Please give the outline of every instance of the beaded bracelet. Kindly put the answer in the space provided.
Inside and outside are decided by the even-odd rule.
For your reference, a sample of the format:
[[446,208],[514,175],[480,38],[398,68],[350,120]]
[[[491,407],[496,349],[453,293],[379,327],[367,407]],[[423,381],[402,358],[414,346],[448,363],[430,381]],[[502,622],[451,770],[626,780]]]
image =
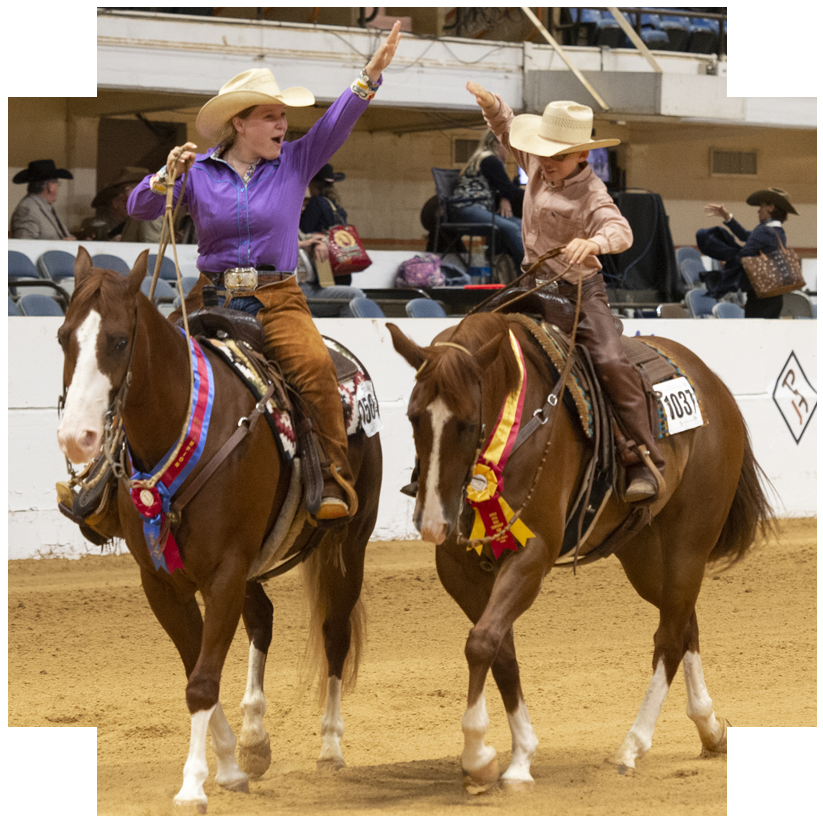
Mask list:
[[352,92],[362,99],[368,101],[373,99],[379,87],[379,83],[373,83],[364,69],[352,84],[351,88]]
[[164,165],[150,180],[150,188],[152,192],[162,195],[165,195],[167,191],[167,183],[168,185],[166,165]]

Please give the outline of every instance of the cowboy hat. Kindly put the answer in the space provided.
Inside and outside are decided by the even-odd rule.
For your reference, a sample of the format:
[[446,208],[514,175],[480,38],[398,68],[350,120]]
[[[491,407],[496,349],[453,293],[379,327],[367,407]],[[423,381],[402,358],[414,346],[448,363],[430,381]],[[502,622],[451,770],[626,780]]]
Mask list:
[[335,173],[331,164],[326,164],[313,176],[312,181],[321,181],[329,183],[339,182],[346,178],[346,174],[339,172]]
[[592,140],[593,113],[590,107],[578,104],[572,101],[558,101],[547,104],[542,116],[527,114],[516,116],[511,123],[509,138],[512,147],[535,155],[546,157],[562,154],[585,151],[597,148],[614,146],[620,143],[619,139]]
[[60,178],[67,179],[73,179],[72,173],[65,169],[56,167],[53,159],[44,159],[29,162],[28,167],[24,170],[19,171],[13,178],[13,183],[28,183],[33,182],[48,181]]
[[765,189],[759,190],[749,196],[746,201],[748,205],[757,206],[764,204],[770,204],[781,208],[787,213],[799,215],[788,199],[789,194],[786,191],[779,188],[772,187]]
[[136,185],[152,172],[147,168],[127,166],[121,169],[117,179],[106,187],[100,190],[91,203],[91,207],[101,207],[107,205],[111,200],[117,196],[123,185],[131,184]]
[[196,119],[196,128],[199,133],[210,140],[218,140],[222,129],[233,117],[248,107],[281,103],[290,106],[300,107],[313,105],[316,99],[309,90],[302,87],[292,87],[281,91],[271,71],[266,68],[243,71],[222,86],[218,94],[203,105]]

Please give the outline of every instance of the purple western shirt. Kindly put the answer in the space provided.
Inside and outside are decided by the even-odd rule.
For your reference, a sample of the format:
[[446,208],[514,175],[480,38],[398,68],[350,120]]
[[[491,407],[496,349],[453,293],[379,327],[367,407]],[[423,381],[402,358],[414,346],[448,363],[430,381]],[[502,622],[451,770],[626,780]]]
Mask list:
[[[274,160],[264,160],[258,164],[247,184],[225,160],[210,157],[216,148],[211,148],[204,154],[198,154],[189,172],[184,199],[196,228],[198,240],[198,268],[202,271],[220,272],[229,268],[272,265],[279,271],[294,271],[297,265],[299,220],[304,196],[310,180],[343,144],[368,103],[347,89],[305,135],[293,142],[283,142],[280,156]],[[150,190],[150,175],[131,191],[128,201],[128,215],[141,220],[155,219],[164,213],[166,197]],[[182,178],[175,181],[174,200],[176,205],[182,185]]]

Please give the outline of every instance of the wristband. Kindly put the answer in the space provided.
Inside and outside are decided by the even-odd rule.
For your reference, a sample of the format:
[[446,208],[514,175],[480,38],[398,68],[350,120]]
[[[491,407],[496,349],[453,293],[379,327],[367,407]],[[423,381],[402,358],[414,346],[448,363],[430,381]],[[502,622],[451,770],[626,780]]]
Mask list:
[[351,85],[351,91],[363,100],[369,101],[373,99],[379,87],[379,83],[373,83],[364,69]]
[[150,187],[151,191],[160,195],[165,195],[167,191],[167,185],[168,185],[166,164],[150,179]]

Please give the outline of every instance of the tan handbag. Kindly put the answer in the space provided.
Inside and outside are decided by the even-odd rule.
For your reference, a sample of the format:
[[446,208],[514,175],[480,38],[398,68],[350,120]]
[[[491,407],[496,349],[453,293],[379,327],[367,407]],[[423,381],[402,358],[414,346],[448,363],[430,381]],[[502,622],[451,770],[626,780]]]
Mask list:
[[802,288],[805,284],[799,258],[794,250],[784,247],[778,234],[775,233],[778,245],[777,251],[767,254],[761,251],[757,256],[741,257],[740,261],[759,299],[773,297]]

